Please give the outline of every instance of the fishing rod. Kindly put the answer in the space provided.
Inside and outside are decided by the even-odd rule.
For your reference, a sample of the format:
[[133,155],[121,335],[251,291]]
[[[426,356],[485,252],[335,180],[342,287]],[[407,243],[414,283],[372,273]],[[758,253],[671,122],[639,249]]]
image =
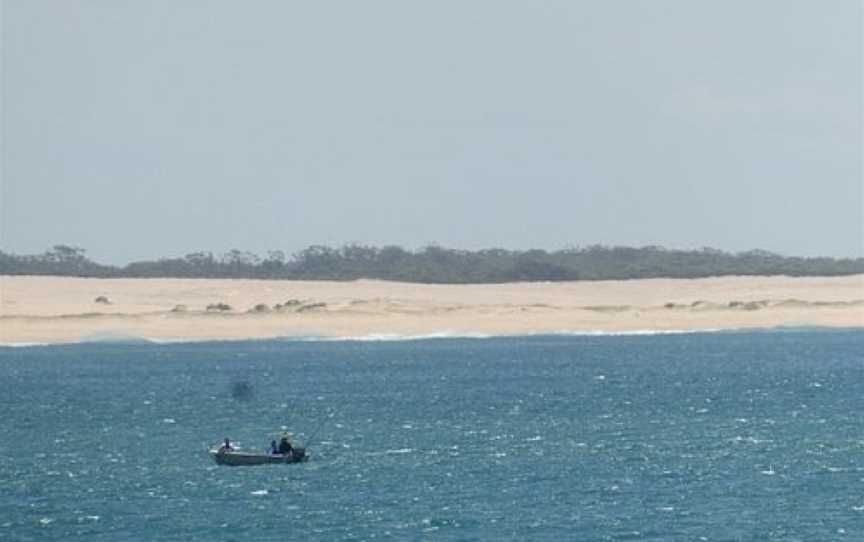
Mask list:
[[306,441],[305,446],[308,448],[315,438],[327,423],[335,415],[335,411],[333,411],[325,418],[319,423],[317,427]]

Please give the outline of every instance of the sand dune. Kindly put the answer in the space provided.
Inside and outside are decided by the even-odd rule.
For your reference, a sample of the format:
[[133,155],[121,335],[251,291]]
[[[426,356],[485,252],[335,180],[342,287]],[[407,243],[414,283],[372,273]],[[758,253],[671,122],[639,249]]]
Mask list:
[[[759,328],[783,325],[864,327],[864,275],[845,277],[731,277],[687,280],[681,279],[480,285],[425,285],[366,280],[352,282],[158,279],[89,279],[50,277],[0,276],[0,339],[1,343],[66,342],[91,338],[134,337],[162,339],[232,339],[286,336],[363,336],[377,334],[418,335],[440,333],[522,334],[567,332]],[[231,310],[207,310],[208,305],[230,305]],[[93,302],[102,295],[109,300],[109,304]]]

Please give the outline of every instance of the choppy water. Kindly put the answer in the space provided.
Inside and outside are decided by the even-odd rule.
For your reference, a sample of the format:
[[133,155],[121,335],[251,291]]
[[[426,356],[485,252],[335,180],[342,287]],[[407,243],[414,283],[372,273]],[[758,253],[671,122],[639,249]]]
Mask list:
[[[101,344],[0,350],[0,540],[517,540],[864,540],[864,331],[780,331],[649,336],[454,339],[396,342],[253,342],[170,345]],[[320,427],[309,464],[241,468],[215,467],[203,450],[228,435],[246,449],[263,449],[284,424],[301,442]]]

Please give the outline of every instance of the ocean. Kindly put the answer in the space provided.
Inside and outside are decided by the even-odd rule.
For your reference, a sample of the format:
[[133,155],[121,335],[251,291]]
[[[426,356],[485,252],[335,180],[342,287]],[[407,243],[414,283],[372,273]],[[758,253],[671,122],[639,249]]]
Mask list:
[[[131,341],[0,349],[0,540],[186,541],[199,540],[364,540],[807,541],[864,540],[864,330],[798,330],[747,332],[358,341],[290,340],[164,344]],[[227,437],[244,450],[263,450],[286,429],[296,444],[309,443],[309,463],[232,468],[215,465],[206,451]]]

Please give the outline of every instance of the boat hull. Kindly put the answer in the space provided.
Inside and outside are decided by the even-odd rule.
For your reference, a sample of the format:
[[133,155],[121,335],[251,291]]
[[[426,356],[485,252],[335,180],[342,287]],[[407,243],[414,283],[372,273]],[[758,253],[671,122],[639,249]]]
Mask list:
[[211,450],[210,454],[218,465],[234,466],[249,466],[271,464],[283,464],[296,463],[307,461],[309,457],[304,448],[294,448],[292,452],[288,454],[276,454],[256,453],[238,452],[234,451],[228,452]]

